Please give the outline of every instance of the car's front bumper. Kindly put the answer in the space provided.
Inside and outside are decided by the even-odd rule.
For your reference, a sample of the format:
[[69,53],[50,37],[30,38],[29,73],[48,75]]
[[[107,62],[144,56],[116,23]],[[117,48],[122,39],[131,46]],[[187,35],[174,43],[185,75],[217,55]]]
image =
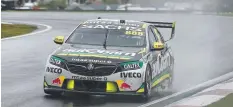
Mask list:
[[[114,95],[118,94],[123,95],[140,95],[144,92],[144,88],[142,87],[136,90],[126,91],[119,90],[119,88],[116,82],[110,81],[88,81],[90,82],[85,81],[75,80],[70,80],[68,79],[64,81],[61,87],[57,86],[48,85],[46,81],[44,81],[44,90],[49,91],[57,91],[68,92],[83,93],[90,94],[107,95]],[[90,84],[93,83],[95,84]]]

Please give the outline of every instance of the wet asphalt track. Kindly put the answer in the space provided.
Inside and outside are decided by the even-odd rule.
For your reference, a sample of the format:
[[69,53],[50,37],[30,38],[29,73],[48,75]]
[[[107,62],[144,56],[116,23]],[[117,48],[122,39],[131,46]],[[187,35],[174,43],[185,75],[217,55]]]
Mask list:
[[[219,76],[232,71],[233,69],[233,25],[233,18],[214,16],[183,14],[173,14],[135,13],[82,13],[72,12],[68,13],[62,12],[37,12],[33,13],[29,12],[2,12],[2,20],[7,21],[12,21],[33,22],[45,24],[52,26],[52,30],[31,36],[9,40],[2,40],[2,72],[2,106],[5,107],[82,107],[86,106],[91,107],[95,106],[108,107],[135,107],[142,104],[142,103],[131,97],[88,97],[82,96],[78,97],[74,95],[69,97],[57,98],[52,98],[48,96],[44,96],[42,85],[44,68],[47,57],[51,52],[59,46],[53,43],[53,37],[60,35],[66,36],[82,21],[89,19],[96,18],[99,16],[107,18],[115,18],[141,20],[164,21],[177,21],[176,33],[176,37],[170,42],[173,47],[174,54],[176,59],[175,70],[174,91],[179,91]],[[150,100],[154,100],[160,97],[155,96]],[[44,29],[42,26],[40,29]]]

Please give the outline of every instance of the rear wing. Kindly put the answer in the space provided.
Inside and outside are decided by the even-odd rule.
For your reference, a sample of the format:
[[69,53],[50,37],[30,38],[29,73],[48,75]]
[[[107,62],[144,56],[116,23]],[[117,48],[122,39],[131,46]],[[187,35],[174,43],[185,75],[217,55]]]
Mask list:
[[171,34],[171,36],[169,40],[173,39],[173,38],[175,35],[175,28],[176,22],[156,22],[146,21],[142,21],[148,23],[153,24],[154,27],[161,28],[171,28],[172,29]]

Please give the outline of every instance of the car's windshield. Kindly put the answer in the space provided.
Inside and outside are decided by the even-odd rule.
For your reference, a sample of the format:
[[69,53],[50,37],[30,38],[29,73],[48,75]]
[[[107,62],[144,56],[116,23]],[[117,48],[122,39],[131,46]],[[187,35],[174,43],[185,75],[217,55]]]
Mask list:
[[140,31],[121,29],[111,29],[93,28],[83,28],[79,27],[81,28],[77,28],[72,34],[67,41],[67,43],[75,44],[94,45],[103,45],[105,42],[106,39],[106,46],[126,47],[141,47],[145,46],[145,33],[144,31]]

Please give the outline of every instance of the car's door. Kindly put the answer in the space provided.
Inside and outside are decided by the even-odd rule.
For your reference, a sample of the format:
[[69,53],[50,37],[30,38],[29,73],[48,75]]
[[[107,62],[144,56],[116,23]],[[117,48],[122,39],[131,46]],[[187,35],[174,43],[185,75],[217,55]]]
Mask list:
[[157,38],[158,38],[158,42],[160,42],[164,44],[164,48],[165,49],[161,50],[161,55],[164,56],[164,55],[167,51],[168,47],[167,48],[167,43],[165,41],[163,37],[159,31],[159,30],[153,27],[153,31]]
[[169,48],[163,37],[159,31],[159,30],[153,27],[153,31],[155,35],[158,39],[158,42],[160,42],[164,44],[164,49],[160,51],[161,52],[157,55],[160,56],[156,59],[158,59],[159,66],[159,70],[157,71],[157,75],[159,75],[164,72],[168,72],[168,70],[167,70],[170,65],[171,60],[170,56],[171,57],[169,52]]
[[[150,50],[150,53],[149,62],[151,66],[152,72],[152,78],[153,78],[158,74],[156,69],[158,64],[157,63],[157,57],[159,53],[160,55],[160,51]],[[160,40],[158,38],[153,31],[153,27],[151,26],[148,27],[148,32],[149,44],[149,48],[152,49],[154,42],[158,42]]]

